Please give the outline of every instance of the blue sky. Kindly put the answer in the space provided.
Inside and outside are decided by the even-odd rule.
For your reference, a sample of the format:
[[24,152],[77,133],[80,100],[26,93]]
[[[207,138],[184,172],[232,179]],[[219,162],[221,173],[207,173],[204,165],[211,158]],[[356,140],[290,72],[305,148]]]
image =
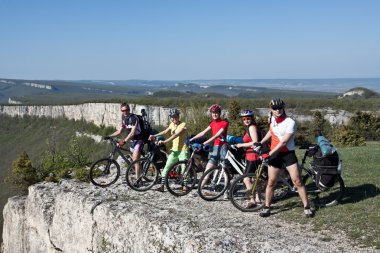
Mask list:
[[177,80],[200,79],[303,78],[353,78],[380,77],[380,0],[320,0],[316,1],[298,0],[237,1],[211,0],[138,0],[134,1],[92,0],[29,0],[0,0],[0,78],[46,79],[144,79]]

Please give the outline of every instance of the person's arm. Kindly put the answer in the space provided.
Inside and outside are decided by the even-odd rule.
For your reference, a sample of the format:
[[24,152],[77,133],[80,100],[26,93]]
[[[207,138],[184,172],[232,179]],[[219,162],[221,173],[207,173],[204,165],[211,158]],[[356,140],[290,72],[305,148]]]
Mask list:
[[190,142],[194,140],[204,136],[207,132],[211,130],[211,128],[209,125],[207,128],[193,137],[189,140]]
[[167,139],[163,141],[160,141],[160,143],[166,143],[171,141],[179,136],[186,128],[182,128],[176,133],[175,133],[172,135]]
[[264,137],[260,142],[261,143],[266,143],[271,137],[271,133],[269,129],[268,131]]
[[156,137],[160,135],[164,135],[168,133],[170,129],[170,127],[169,125],[166,129],[154,135],[150,135],[150,137],[153,137],[151,136]]
[[216,134],[204,142],[203,145],[205,145],[212,142],[217,138],[224,132],[224,128],[221,128]]
[[121,128],[115,131],[115,132],[110,135],[109,136],[109,137],[113,137],[118,135],[121,134],[122,130],[123,132],[123,128]]

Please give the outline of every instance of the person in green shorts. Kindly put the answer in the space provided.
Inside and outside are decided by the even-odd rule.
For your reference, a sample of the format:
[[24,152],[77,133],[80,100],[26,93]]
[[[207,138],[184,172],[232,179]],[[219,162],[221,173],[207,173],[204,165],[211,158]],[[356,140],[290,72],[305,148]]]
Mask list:
[[161,145],[172,141],[172,145],[171,152],[168,158],[165,166],[161,174],[162,178],[161,179],[161,184],[157,191],[163,192],[164,188],[165,178],[170,168],[178,161],[187,160],[188,156],[187,146],[185,145],[185,141],[187,137],[187,130],[185,122],[181,122],[179,118],[180,112],[177,108],[173,108],[169,110],[169,115],[171,122],[168,127],[164,130],[156,134],[150,136],[156,137],[160,135],[166,134],[170,132],[171,136],[165,140],[160,140],[158,144]]

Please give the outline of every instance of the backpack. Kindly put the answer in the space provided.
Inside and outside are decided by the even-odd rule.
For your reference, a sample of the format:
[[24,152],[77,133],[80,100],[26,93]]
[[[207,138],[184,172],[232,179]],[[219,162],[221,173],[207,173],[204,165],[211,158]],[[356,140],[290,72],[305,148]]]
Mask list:
[[144,142],[148,141],[149,137],[150,136],[152,132],[152,128],[149,122],[147,121],[146,116],[138,115],[136,115],[139,121],[139,123],[141,131],[141,135],[142,139]]

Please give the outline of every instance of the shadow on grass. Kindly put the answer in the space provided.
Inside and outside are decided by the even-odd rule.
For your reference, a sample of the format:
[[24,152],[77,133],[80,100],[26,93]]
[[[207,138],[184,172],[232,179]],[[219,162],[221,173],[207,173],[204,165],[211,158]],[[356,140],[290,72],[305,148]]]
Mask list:
[[373,198],[380,195],[380,188],[379,188],[372,184],[364,184],[359,186],[351,187],[346,187],[344,193],[343,199],[339,203],[342,204],[354,203],[362,201],[366,199]]

